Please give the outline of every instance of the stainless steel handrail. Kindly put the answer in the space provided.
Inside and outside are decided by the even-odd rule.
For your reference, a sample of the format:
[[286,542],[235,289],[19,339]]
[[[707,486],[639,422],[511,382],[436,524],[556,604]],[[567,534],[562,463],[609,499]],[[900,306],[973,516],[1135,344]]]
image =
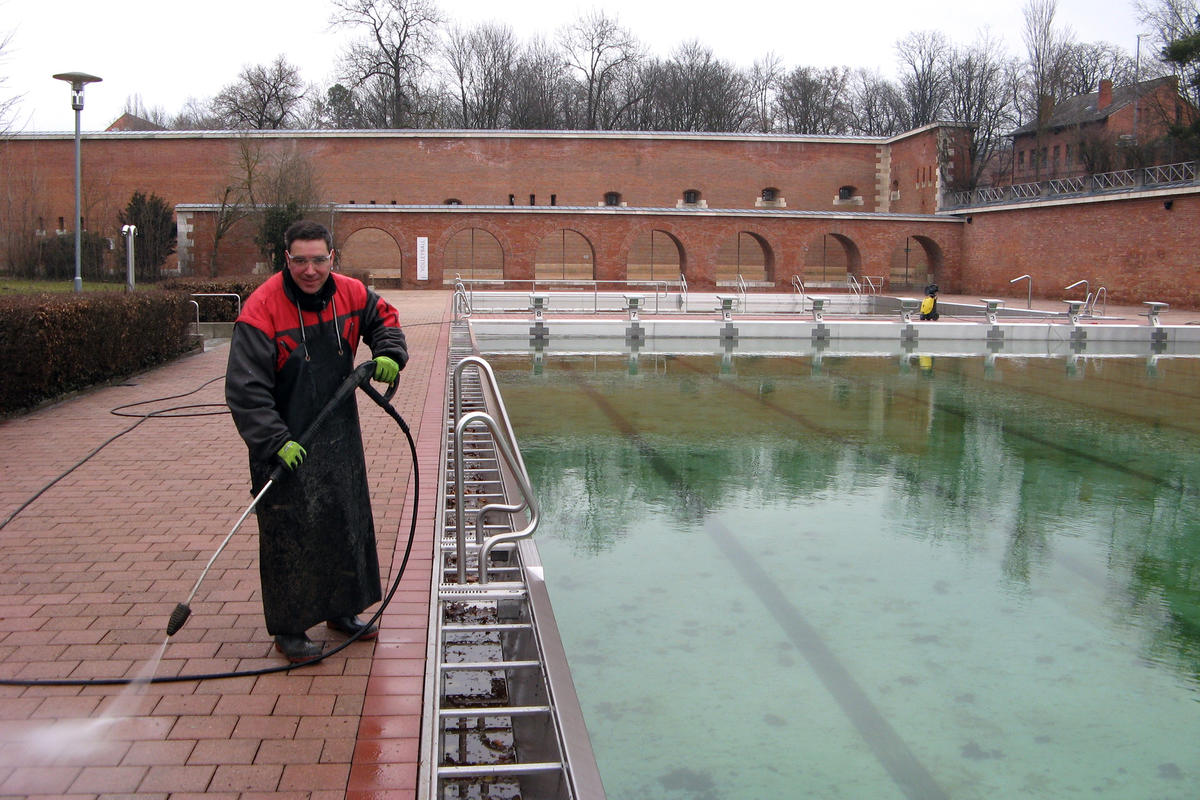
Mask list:
[[[537,526],[538,512],[527,471],[505,406],[493,372],[486,360],[474,355],[464,357],[453,369],[453,419],[455,464],[456,532],[458,554],[458,583],[466,583],[466,548],[464,510],[464,480],[465,470],[462,449],[462,432],[470,422],[481,421],[491,429],[494,438],[524,497],[524,503],[516,506],[496,504],[485,506],[476,512],[476,543],[481,545],[479,573],[480,583],[487,583],[485,556],[496,544],[530,535]],[[497,415],[503,423],[503,430],[499,429],[496,420],[483,412],[471,412],[463,416],[461,404],[463,370],[472,364],[486,380],[496,403]],[[499,534],[482,541],[480,534],[484,514],[493,511],[518,513],[527,507],[530,513],[530,523],[520,532]]]
[[1099,286],[1095,293],[1092,296],[1090,307],[1088,313],[1093,316],[1095,315],[1095,307],[1101,295],[1103,294],[1104,300],[1103,309],[1101,313],[1102,317],[1106,315],[1107,301],[1107,294],[1105,286]]
[[861,284],[853,274],[848,272],[847,275],[847,285],[851,293],[855,295],[857,299],[857,309],[860,314],[862,311],[862,301],[863,297]]
[[738,272],[736,283],[738,293],[741,299],[740,308],[742,312],[745,313],[748,305],[748,287],[742,275]]
[[236,317],[240,317],[241,307],[241,298],[239,294],[233,293],[191,293],[190,297],[234,297],[237,301],[237,308]]
[[[519,464],[512,449],[502,433],[496,420],[485,412],[475,411],[464,415],[455,426],[455,463],[456,529],[458,564],[458,584],[466,584],[466,535],[463,510],[464,496],[463,486],[465,469],[462,446],[462,433],[475,422],[481,422],[491,431],[495,442],[523,497],[523,502],[519,504],[488,504],[477,510],[475,519],[476,541],[480,548],[478,555],[478,581],[481,586],[488,583],[487,563],[491,550],[498,544],[524,538],[532,534],[541,520],[536,500],[523,464]],[[528,508],[529,520],[521,530],[497,534],[481,539],[481,532],[485,516],[491,512],[518,513]]]
[[1032,277],[1028,273],[1010,280],[1010,284],[1023,280],[1028,280],[1028,286],[1027,309],[1031,309],[1032,297]]
[[[484,283],[492,287],[499,286],[501,291],[507,286],[517,286],[528,285],[531,291],[536,291],[538,287],[569,286],[592,289],[593,295],[593,312],[599,313],[598,303],[599,286],[605,285],[614,287],[613,291],[617,291],[622,287],[636,287],[653,286],[655,290],[655,313],[659,312],[659,298],[668,298],[674,281],[664,280],[585,279],[463,279],[456,273],[455,286],[462,284],[469,297],[473,299],[474,283]],[[679,283],[680,291],[686,307],[686,296],[687,292],[686,281],[681,273]]]
[[794,274],[791,279],[791,286],[801,295],[801,302],[800,311],[803,312],[805,303],[807,302],[807,298],[805,288],[800,276]]
[[1092,302],[1092,296],[1089,283],[1086,279],[1082,279],[1064,287],[1064,290],[1070,290],[1082,284],[1085,289],[1085,298],[1083,303],[1082,310],[1085,315],[1090,315],[1089,307],[1089,303]]
[[460,281],[456,281],[455,286],[452,308],[454,321],[459,321],[470,318],[472,314],[472,306],[466,290]]

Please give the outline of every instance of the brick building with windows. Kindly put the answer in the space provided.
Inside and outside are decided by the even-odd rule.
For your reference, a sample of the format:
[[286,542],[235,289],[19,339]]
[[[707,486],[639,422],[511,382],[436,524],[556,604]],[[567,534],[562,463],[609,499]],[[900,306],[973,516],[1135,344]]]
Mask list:
[[1148,159],[1156,164],[1154,150],[1166,137],[1169,124],[1187,123],[1197,112],[1179,92],[1176,77],[1168,76],[1114,88],[1111,80],[1102,80],[1098,91],[1069,98],[1055,105],[1043,108],[1039,118],[1013,131],[1013,183],[1020,183],[1098,173],[1133,166],[1135,161]]
[[[946,209],[941,198],[967,170],[966,125],[936,124],[893,137],[829,137],[688,133],[485,131],[111,131],[83,135],[83,226],[116,239],[118,214],[134,191],[157,194],[175,207],[179,230],[178,263],[184,275],[237,275],[267,268],[254,242],[255,222],[244,218],[216,237],[225,189],[241,180],[248,162],[260,168],[287,160],[311,165],[318,190],[315,217],[331,225],[342,268],[367,276],[379,286],[439,289],[459,276],[480,279],[679,280],[701,290],[743,281],[753,288],[789,291],[794,276],[810,287],[845,286],[848,275],[871,278],[895,292],[915,291],[932,279],[946,291],[997,294],[1014,275],[1033,271],[1043,292],[1086,269],[1113,301],[1152,299],[1200,307],[1200,280],[1192,257],[1200,248],[1200,185],[1101,198],[1103,202]],[[0,170],[7,194],[0,201],[0,246],[28,235],[68,231],[73,209],[73,136],[65,133],[31,133],[0,139]]]

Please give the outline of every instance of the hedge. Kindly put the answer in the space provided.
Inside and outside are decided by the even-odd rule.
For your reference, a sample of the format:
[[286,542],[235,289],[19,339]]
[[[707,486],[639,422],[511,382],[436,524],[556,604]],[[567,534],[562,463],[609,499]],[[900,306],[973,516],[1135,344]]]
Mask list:
[[0,413],[10,413],[71,391],[133,374],[173,358],[196,347],[197,342],[190,334],[189,325],[195,313],[184,292],[147,291],[130,294],[111,292],[79,294],[31,294],[0,297],[0,367],[5,377],[0,383]]
[[[158,284],[161,289],[183,293],[186,299],[191,299],[190,294],[238,294],[243,302],[260,285],[266,280],[266,276],[251,276],[216,279],[192,278],[176,278],[165,280]],[[200,321],[205,322],[233,322],[237,314],[237,302],[233,298],[221,297],[196,298],[200,309]],[[192,319],[195,320],[195,311],[193,307]]]

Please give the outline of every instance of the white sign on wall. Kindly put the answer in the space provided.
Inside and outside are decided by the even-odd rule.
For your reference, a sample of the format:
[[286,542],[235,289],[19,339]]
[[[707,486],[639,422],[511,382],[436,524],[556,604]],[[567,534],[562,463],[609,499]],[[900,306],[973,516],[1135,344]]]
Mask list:
[[416,243],[417,247],[417,280],[422,281],[428,280],[428,237],[417,237]]

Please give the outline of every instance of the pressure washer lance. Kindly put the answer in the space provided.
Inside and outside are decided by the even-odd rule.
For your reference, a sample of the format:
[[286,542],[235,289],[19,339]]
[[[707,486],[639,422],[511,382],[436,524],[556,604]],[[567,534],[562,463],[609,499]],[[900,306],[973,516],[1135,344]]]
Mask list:
[[[273,485],[287,474],[283,465],[277,465],[264,485],[210,558],[195,584],[186,602],[179,603],[171,613],[166,629],[167,637],[172,636],[182,628],[191,613],[190,605],[212,565],[259,502]],[[374,373],[375,361],[368,360],[356,367],[337,389],[329,401],[310,424],[298,440],[301,446],[305,446],[336,407],[346,400],[358,387],[368,382]],[[391,400],[398,386],[398,382],[393,382],[384,396],[385,401]]]

